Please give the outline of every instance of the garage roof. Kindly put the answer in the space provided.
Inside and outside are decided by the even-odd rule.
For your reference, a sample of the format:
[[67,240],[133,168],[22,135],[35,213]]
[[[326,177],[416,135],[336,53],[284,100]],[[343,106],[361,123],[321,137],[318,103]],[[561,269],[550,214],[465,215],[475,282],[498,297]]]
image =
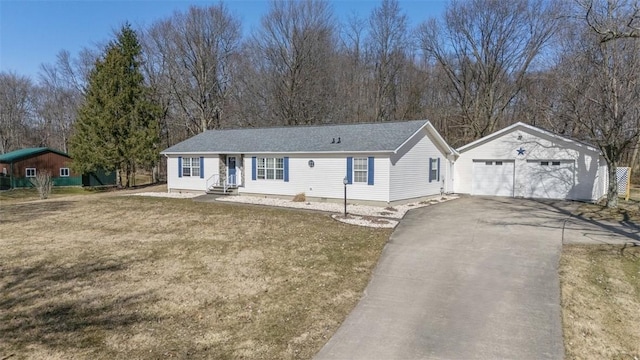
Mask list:
[[460,154],[477,146],[485,143],[493,139],[520,128],[526,129],[541,134],[583,147],[589,150],[600,153],[600,150],[592,145],[584,142],[573,139],[548,131],[522,122],[518,122],[493,133],[463,146],[458,148],[457,150]]

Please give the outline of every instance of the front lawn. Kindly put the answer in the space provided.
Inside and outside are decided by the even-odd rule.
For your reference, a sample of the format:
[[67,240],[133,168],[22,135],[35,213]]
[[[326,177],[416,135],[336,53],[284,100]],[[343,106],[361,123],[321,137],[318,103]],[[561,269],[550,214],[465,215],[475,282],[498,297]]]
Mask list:
[[[5,190],[0,191],[0,203],[5,204],[11,202],[34,200],[39,199],[38,191],[34,188],[21,188],[17,189]],[[50,196],[50,198],[54,198],[72,195],[83,195],[90,194],[92,190],[77,186],[71,186],[67,187],[54,187]]]
[[564,340],[567,359],[640,359],[640,247],[613,245],[571,245],[563,248],[560,270],[562,289],[562,297]]
[[0,359],[53,358],[121,359],[158,358],[281,359],[311,358],[330,337],[359,299],[390,231],[352,226],[333,221],[328,215],[279,209],[268,209],[211,203],[196,203],[191,200],[89,195],[28,202],[2,202],[0,214]]

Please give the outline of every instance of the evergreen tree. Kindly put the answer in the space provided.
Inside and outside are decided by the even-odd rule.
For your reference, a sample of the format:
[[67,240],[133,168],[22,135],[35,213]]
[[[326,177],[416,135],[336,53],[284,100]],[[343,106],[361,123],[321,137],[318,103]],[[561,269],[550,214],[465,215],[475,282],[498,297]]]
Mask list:
[[131,185],[131,177],[137,166],[150,167],[157,163],[159,134],[158,120],[161,108],[150,100],[150,91],[145,85],[139,62],[141,48],[134,30],[127,23],[117,36],[116,40],[109,43],[103,56],[96,61],[94,69],[90,72],[85,102],[80,109],[70,146],[70,151],[76,170],[83,173],[101,169],[118,172],[118,184],[122,186],[122,174],[126,176],[125,188]]

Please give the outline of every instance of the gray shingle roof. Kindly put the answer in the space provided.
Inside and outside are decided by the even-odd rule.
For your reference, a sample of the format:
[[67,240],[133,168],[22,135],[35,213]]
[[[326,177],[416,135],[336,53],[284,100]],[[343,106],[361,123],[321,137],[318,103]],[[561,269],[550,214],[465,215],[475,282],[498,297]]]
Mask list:
[[[193,153],[255,153],[322,152],[365,152],[394,151],[412,135],[427,123],[427,119],[417,121],[372,123],[333,125],[288,127],[266,128],[253,128],[222,130],[211,130],[204,132],[164,150],[162,154]],[[340,143],[331,143],[334,138],[336,142],[340,139]]]

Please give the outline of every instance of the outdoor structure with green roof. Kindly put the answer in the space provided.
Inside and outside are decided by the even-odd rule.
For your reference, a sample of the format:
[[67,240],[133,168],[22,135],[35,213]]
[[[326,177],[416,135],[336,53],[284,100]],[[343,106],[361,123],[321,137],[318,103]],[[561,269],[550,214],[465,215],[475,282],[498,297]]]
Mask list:
[[74,173],[70,168],[71,160],[70,156],[63,152],[53,149],[44,147],[20,149],[0,155],[0,189],[19,188],[33,187],[32,181],[39,172],[48,172],[53,179],[55,186],[77,186],[82,185],[82,175]]

